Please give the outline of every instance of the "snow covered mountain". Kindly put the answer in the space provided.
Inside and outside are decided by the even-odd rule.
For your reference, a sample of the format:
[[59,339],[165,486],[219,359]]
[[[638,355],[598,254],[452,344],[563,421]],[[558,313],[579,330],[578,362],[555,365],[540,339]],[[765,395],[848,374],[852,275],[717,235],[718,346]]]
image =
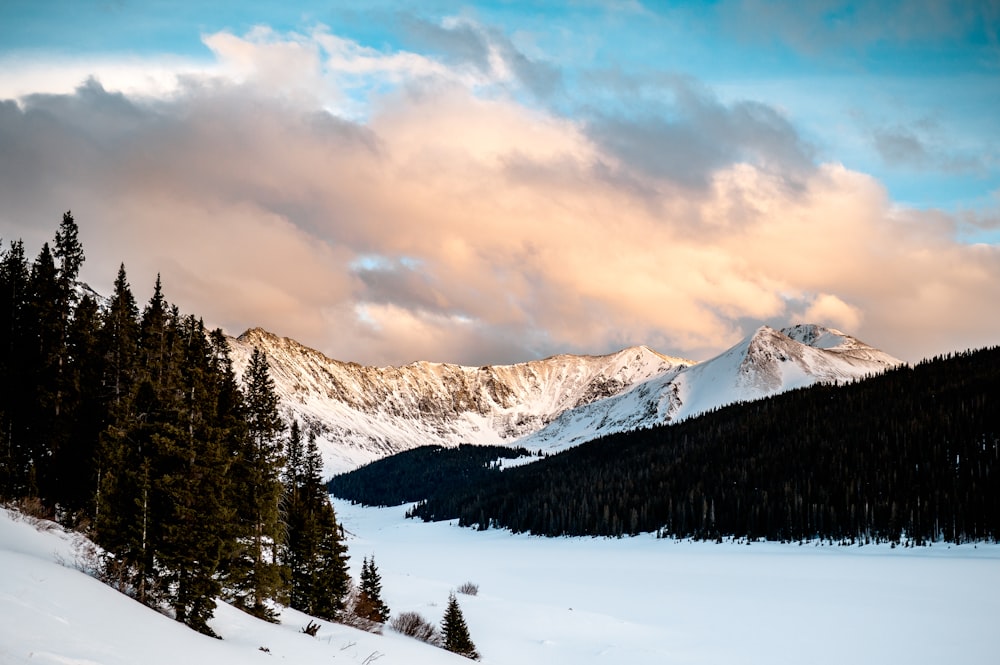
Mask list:
[[607,434],[657,424],[673,422],[733,403],[754,400],[820,382],[847,382],[899,365],[902,361],[837,330],[813,325],[799,325],[779,331],[765,325],[725,352],[709,360],[659,375],[607,399],[566,412],[546,427],[526,438],[520,445],[558,450]]
[[605,356],[560,356],[514,365],[472,367],[419,361],[400,367],[369,367],[333,360],[290,339],[277,336],[260,329],[252,329],[230,341],[236,372],[243,373],[255,346],[265,352],[283,407],[317,429],[327,472],[334,473],[410,448],[431,444],[456,446],[462,443],[505,445],[517,445],[527,436],[545,427],[562,413],[617,394],[651,378],[691,365],[692,361],[662,355],[641,346]]
[[818,382],[854,380],[902,362],[839,331],[812,325],[802,325],[778,331],[765,326],[718,357],[700,363],[663,355],[640,345],[605,356],[559,356],[513,365],[473,367],[419,361],[402,367],[368,367],[331,359],[288,338],[283,338],[257,328],[229,340],[237,373],[244,371],[255,346],[265,352],[284,409],[316,430],[327,474],[348,470],[378,458],[423,445],[494,444],[560,450],[606,434],[673,421],[735,402],[750,400]]

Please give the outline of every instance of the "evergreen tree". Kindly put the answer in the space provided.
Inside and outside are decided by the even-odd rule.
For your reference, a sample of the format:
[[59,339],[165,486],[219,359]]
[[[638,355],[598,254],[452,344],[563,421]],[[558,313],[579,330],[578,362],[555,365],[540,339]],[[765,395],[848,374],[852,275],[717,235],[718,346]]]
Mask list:
[[124,263],[119,269],[114,285],[114,291],[102,321],[101,338],[101,349],[106,361],[105,375],[102,382],[112,411],[120,410],[126,406],[135,381],[138,346],[138,309],[127,278]]
[[225,414],[220,414],[220,400],[227,377],[223,375],[202,322],[189,315],[183,321],[180,333],[183,352],[179,359],[179,380],[167,417],[155,439],[155,526],[157,537],[154,544],[157,564],[167,588],[167,598],[178,620],[205,634],[214,635],[207,623],[214,611],[216,597],[223,589],[217,573],[224,556],[231,548],[228,538],[232,531],[228,526],[232,521],[226,427],[229,421]]
[[27,330],[34,343],[27,347],[30,370],[28,383],[19,388],[29,395],[27,409],[21,430],[21,450],[27,470],[26,493],[31,496],[48,498],[54,482],[51,472],[52,460],[58,453],[61,442],[56,439],[56,422],[59,415],[60,380],[58,368],[62,353],[64,316],[61,307],[57,270],[49,245],[45,243],[31,267]]
[[123,264],[119,269],[110,303],[103,317],[98,343],[104,366],[101,387],[107,421],[99,440],[96,476],[95,538],[101,546],[117,555],[123,566],[140,569],[148,559],[145,543],[143,508],[149,489],[146,479],[148,468],[145,458],[149,449],[144,440],[148,435],[145,415],[156,406],[156,393],[151,385],[136,394],[138,343],[138,311]]
[[449,595],[448,605],[442,623],[444,649],[477,661],[480,657],[470,636],[462,613],[454,593]]
[[64,465],[63,456],[75,456],[69,448],[75,444],[75,425],[69,413],[78,397],[69,369],[68,335],[76,301],[76,278],[84,259],[76,225],[71,214],[66,212],[56,234],[54,252],[46,243],[32,268],[31,281],[31,325],[37,345],[36,354],[31,360],[34,367],[34,380],[26,387],[33,392],[31,403],[33,410],[28,417],[32,423],[29,444],[32,448],[32,468],[37,478],[37,493],[44,503],[55,508],[61,491],[57,470]]
[[359,616],[378,623],[384,623],[389,620],[390,610],[381,598],[381,579],[375,563],[374,554],[371,558],[364,558],[360,579],[360,589],[361,599],[358,604],[365,610],[362,612],[358,611]]
[[68,364],[66,370],[66,380],[70,388],[64,405],[65,411],[63,422],[69,429],[66,435],[68,442],[56,463],[55,500],[63,507],[70,523],[93,516],[99,436],[105,425],[105,406],[101,398],[100,386],[103,369],[103,360],[100,355],[98,339],[100,324],[100,314],[96,301],[85,295],[77,305],[67,335]]
[[29,267],[25,255],[23,242],[19,240],[11,243],[0,259],[0,375],[3,379],[0,383],[0,497],[11,499],[25,496],[27,492],[28,462],[29,456],[25,448],[25,430],[32,405],[30,392],[24,387],[31,385],[33,369],[31,348],[34,344],[30,322],[29,305],[31,301]]
[[62,289],[68,294],[74,291],[78,275],[85,258],[83,247],[79,240],[79,232],[78,227],[70,211],[63,214],[64,215],[55,236],[55,248],[54,255],[58,262],[59,278]]
[[163,295],[161,279],[158,273],[153,294],[143,311],[139,327],[139,342],[138,346],[140,355],[138,362],[144,374],[158,390],[168,390],[171,377],[171,371],[179,361],[171,356],[180,352],[175,342],[177,323],[179,316],[176,312],[172,312]]
[[347,548],[343,541],[342,532],[329,498],[324,495],[322,503],[318,504],[318,516],[317,521],[319,540],[316,555],[313,564],[313,572],[311,612],[317,617],[333,620],[338,618],[345,605],[345,599],[349,591],[351,582],[347,567]]
[[281,436],[284,426],[278,410],[279,401],[269,371],[265,354],[255,347],[244,377],[244,401],[247,427],[245,440],[237,455],[234,477],[241,546],[229,568],[230,586],[236,605],[257,616],[271,620],[275,618],[265,602],[280,598],[284,590],[282,567],[276,552],[285,535],[280,518],[279,505],[283,491],[280,476],[283,461]]
[[335,514],[321,479],[322,464],[314,434],[310,432],[307,443],[303,447],[300,426],[293,420],[290,430],[287,463],[285,471],[285,509],[287,536],[284,559],[289,572],[291,606],[318,617],[334,621],[342,609],[350,584],[345,547]]
[[73,384],[66,375],[67,366],[69,361],[68,336],[70,324],[78,299],[76,291],[77,278],[85,257],[79,238],[78,228],[72,215],[68,210],[64,215],[55,236],[55,248],[53,252],[57,270],[56,291],[56,304],[57,316],[55,332],[57,351],[55,414],[59,418],[65,402],[72,401]]

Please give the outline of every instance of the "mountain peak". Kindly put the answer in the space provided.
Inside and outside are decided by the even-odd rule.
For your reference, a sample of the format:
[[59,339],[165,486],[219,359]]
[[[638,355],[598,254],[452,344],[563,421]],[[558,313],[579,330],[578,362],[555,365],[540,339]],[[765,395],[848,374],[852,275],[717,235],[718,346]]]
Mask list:
[[347,470],[378,458],[421,445],[500,444],[559,450],[609,433],[670,422],[735,402],[751,400],[821,381],[849,381],[874,373],[901,362],[839,331],[810,323],[779,330],[765,325],[719,356],[700,363],[664,355],[641,344],[606,355],[559,355],[517,364],[470,367],[444,363],[416,362],[398,367],[370,367],[333,360],[288,338],[280,337],[257,326],[230,340],[234,368],[242,374],[255,346],[265,351],[284,410],[317,432],[327,474]]
[[272,343],[281,339],[280,337],[260,327],[254,327],[248,329],[236,338],[241,342],[250,343],[258,342],[262,341]]

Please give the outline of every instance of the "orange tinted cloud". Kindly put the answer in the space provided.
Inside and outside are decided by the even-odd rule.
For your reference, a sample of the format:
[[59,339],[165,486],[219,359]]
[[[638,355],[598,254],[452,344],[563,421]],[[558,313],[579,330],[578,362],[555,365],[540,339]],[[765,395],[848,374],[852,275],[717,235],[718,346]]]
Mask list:
[[[0,108],[0,134],[16,137],[0,170],[0,198],[11,203],[2,215],[3,231],[37,240],[55,228],[61,210],[74,209],[89,258],[83,275],[105,291],[123,259],[140,302],[148,295],[156,272],[162,272],[167,298],[234,334],[257,324],[345,360],[394,365],[420,359],[478,364],[515,361],[563,351],[598,353],[640,342],[672,354],[701,358],[720,351],[761,322],[789,324],[805,320],[839,327],[906,359],[993,342],[1000,327],[1000,259],[997,248],[957,242],[954,219],[896,207],[876,180],[836,164],[812,165],[789,176],[767,160],[714,163],[693,181],[675,177],[684,155],[670,155],[670,170],[650,168],[666,143],[656,143],[638,164],[607,132],[525,105],[503,91],[484,94],[489,72],[449,68],[424,58],[355,48],[326,33],[288,38],[261,31],[244,38],[222,34],[207,39],[220,58],[219,71],[238,71],[238,76],[192,76],[155,101],[116,94],[93,82],[71,94],[29,98]],[[391,74],[402,86],[376,96],[361,119],[349,120],[328,108],[352,107],[353,76],[372,71]],[[732,109],[702,98],[721,117]],[[784,135],[781,151],[799,141]]]

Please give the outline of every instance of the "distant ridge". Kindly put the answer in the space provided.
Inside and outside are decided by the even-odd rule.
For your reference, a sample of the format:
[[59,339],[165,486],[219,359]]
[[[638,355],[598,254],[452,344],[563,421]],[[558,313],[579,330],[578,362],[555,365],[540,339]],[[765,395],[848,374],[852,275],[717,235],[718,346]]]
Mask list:
[[605,355],[562,355],[518,364],[475,367],[418,361],[399,367],[372,367],[332,359],[293,340],[255,327],[230,341],[236,371],[242,373],[255,346],[266,352],[283,408],[312,428],[317,435],[328,476],[398,452],[429,444],[453,447],[461,444],[521,446],[553,452],[603,435],[675,421],[734,402],[751,400],[819,382],[848,382],[902,363],[898,359],[837,330],[816,325],[799,325],[779,331],[765,326],[715,358],[700,363],[662,354],[640,345]]

